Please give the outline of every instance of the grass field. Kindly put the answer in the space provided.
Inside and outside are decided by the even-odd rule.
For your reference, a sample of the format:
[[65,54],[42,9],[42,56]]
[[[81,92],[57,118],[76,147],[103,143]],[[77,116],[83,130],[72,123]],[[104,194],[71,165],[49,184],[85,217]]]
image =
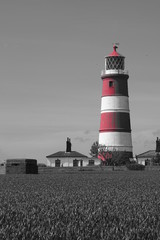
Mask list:
[[112,240],[117,239],[124,240],[140,240],[147,239],[152,240],[160,239],[160,171],[124,171],[115,172],[100,172],[94,173],[88,172],[66,173],[62,173],[51,175],[0,175],[0,239],[3,240],[43,239],[47,240],[52,239],[80,240],[84,239],[93,240],[107,239]]

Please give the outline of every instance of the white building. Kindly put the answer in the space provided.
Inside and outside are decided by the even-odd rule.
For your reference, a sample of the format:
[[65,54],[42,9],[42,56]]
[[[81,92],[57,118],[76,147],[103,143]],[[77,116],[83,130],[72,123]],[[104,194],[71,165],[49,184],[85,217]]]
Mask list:
[[54,167],[82,167],[94,165],[98,165],[100,164],[100,160],[96,158],[88,158],[87,156],[76,151],[72,151],[71,148],[71,142],[69,138],[67,138],[66,145],[66,151],[59,151],[50,155],[46,156],[47,160],[47,166]]
[[140,154],[136,156],[137,162],[138,163],[144,165],[152,165],[155,159],[156,161],[156,158],[159,158],[160,154],[160,140],[157,136],[156,145],[156,150],[150,150],[146,152]]
[[142,153],[136,156],[137,162],[138,164],[147,165],[151,165],[152,163],[153,158],[155,158],[157,153],[156,152],[155,150],[149,150],[149,151]]

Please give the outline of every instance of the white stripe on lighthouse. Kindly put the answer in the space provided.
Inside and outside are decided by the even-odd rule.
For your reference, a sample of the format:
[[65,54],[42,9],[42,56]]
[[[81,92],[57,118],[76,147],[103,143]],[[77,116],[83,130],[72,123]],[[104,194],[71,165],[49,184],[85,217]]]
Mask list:
[[100,132],[99,135],[99,144],[104,146],[108,148],[108,150],[112,150],[111,151],[115,149],[118,151],[127,151],[132,152],[132,146],[131,133],[121,132]]
[[129,113],[129,104],[128,97],[126,96],[105,96],[101,98],[101,113],[104,112],[111,112],[116,111],[121,112],[125,112]]

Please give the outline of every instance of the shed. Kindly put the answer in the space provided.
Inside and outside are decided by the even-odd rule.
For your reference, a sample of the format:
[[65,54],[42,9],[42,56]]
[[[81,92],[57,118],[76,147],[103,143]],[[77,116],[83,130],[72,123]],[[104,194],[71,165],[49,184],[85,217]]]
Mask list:
[[7,159],[6,162],[6,174],[38,174],[38,170],[37,161],[36,159]]

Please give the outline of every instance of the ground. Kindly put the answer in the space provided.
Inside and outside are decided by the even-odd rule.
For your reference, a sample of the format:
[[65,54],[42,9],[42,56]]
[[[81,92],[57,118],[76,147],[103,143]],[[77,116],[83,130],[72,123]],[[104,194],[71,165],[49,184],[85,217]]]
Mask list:
[[127,240],[146,239],[153,240],[160,239],[160,171],[115,171],[113,172],[95,172],[55,173],[51,175],[0,175],[0,222],[1,228],[0,235],[0,239],[10,240],[25,239],[62,239],[66,240],[77,239],[90,239],[94,240],[101,239],[123,239]]

